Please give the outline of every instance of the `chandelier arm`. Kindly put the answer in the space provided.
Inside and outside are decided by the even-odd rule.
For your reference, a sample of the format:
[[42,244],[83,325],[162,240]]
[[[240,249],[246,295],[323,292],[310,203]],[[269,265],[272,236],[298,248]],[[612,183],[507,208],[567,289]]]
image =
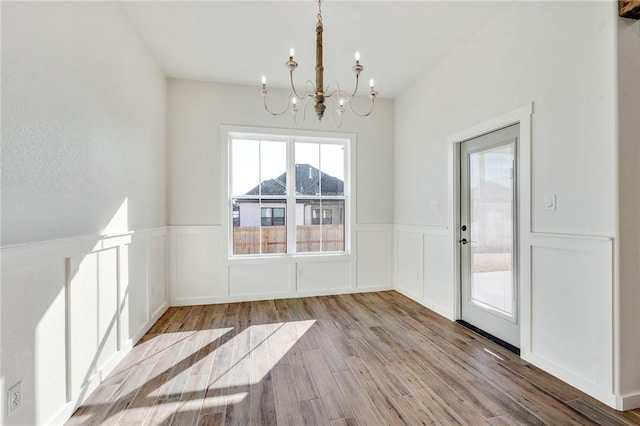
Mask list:
[[356,80],[355,87],[353,93],[352,92],[351,97],[354,97],[356,94],[358,90],[359,84],[359,74],[356,74],[355,76]]
[[335,108],[331,108],[331,116],[333,123],[336,128],[341,128],[342,124],[343,115],[343,110],[344,108],[342,106],[342,110],[337,110],[338,112],[338,117],[339,119],[336,123],[336,110]]
[[290,102],[288,102],[285,108],[280,112],[274,112],[270,110],[267,104],[267,98],[266,100],[267,95],[266,90],[264,94],[263,92],[264,107],[265,111],[269,113],[270,115],[275,116],[283,115],[285,113],[289,110],[291,106]]
[[362,117],[368,117],[372,112],[374,107],[375,101],[375,94],[370,94],[371,103],[370,106],[369,110],[365,113],[360,113],[353,109],[352,102],[349,102],[349,108],[352,113],[357,116]]
[[314,96],[316,91],[316,89],[312,81],[311,80],[307,80],[305,83],[305,89],[304,96],[307,96],[305,97],[310,98]]
[[304,123],[306,119],[307,104],[310,98],[308,97],[307,97],[302,105],[302,118],[299,124],[297,118],[296,120],[298,110],[294,110],[293,118],[294,124],[296,128],[301,128]]
[[298,100],[303,100],[306,94],[306,89],[305,87],[305,91],[302,96],[299,95],[295,87],[293,80],[293,70],[291,70],[290,73],[290,82],[292,93]]
[[[328,98],[336,94],[336,93],[340,96],[338,97],[343,97],[343,93],[348,99],[348,95],[347,97],[346,94],[341,88],[338,82],[336,81],[331,81],[327,86],[326,90],[325,97]],[[330,91],[331,85],[335,85],[336,87],[334,90]]]

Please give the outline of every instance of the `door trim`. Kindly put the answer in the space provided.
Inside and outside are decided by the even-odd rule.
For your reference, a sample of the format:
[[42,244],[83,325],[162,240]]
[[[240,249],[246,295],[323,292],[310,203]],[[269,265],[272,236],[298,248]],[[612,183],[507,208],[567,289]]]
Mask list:
[[461,319],[461,294],[460,253],[458,246],[460,223],[460,164],[458,160],[460,153],[460,144],[465,141],[514,124],[520,124],[519,150],[520,160],[517,177],[520,191],[519,203],[517,207],[519,233],[518,247],[520,255],[518,259],[518,269],[520,288],[519,310],[520,314],[520,348],[523,354],[530,352],[531,320],[530,258],[527,251],[531,230],[531,118],[533,111],[533,103],[529,103],[520,107],[450,135],[448,139],[448,179],[449,221],[448,225],[451,251],[453,257],[454,297],[453,303],[455,320]]

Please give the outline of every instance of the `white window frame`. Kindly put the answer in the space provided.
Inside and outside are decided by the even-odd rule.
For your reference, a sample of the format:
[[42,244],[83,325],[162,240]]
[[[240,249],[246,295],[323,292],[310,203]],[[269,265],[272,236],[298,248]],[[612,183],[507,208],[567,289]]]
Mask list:
[[[277,129],[222,125],[221,130],[221,197],[222,201],[221,218],[226,253],[228,259],[272,259],[298,257],[310,258],[344,256],[351,257],[355,228],[356,197],[355,192],[355,165],[356,135],[348,133],[326,132],[283,129]],[[312,199],[335,198],[331,196],[295,196],[294,179],[287,179],[287,195],[262,197],[287,200],[286,218],[287,226],[287,253],[270,253],[233,255],[232,201],[231,162],[231,143],[232,139],[275,140],[286,140],[290,142],[331,143],[345,145],[344,208],[344,251],[312,252],[297,253],[295,202],[296,198]],[[289,147],[293,144],[287,143],[287,170],[288,176],[295,176],[295,163],[294,150]]]

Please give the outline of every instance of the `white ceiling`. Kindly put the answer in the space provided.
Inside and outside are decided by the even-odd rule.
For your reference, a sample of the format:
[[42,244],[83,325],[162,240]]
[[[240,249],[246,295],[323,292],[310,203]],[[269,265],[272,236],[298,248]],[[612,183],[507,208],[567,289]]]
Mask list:
[[[259,87],[261,75],[266,75],[270,86],[285,87],[288,83],[288,73],[284,65],[291,47],[295,48],[298,68],[294,75],[299,88],[307,80],[314,80],[315,54],[315,31],[317,4],[312,0],[282,1],[173,1],[123,2],[123,6],[134,25],[167,75],[172,77],[243,84],[254,84]],[[511,3],[505,1],[363,1],[330,0],[323,3],[325,84],[337,79],[344,90],[351,90],[353,83],[352,68],[356,49],[361,52],[361,62],[365,68],[362,76],[365,92],[370,78],[374,78],[381,97],[392,98],[466,39],[470,38],[485,23]]]

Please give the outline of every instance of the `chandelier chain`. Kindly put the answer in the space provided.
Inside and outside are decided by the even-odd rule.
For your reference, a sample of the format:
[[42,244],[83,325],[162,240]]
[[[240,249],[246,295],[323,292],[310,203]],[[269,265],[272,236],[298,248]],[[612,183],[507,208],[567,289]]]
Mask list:
[[321,0],[318,0],[318,11],[317,18],[319,22],[322,22],[321,7]]

